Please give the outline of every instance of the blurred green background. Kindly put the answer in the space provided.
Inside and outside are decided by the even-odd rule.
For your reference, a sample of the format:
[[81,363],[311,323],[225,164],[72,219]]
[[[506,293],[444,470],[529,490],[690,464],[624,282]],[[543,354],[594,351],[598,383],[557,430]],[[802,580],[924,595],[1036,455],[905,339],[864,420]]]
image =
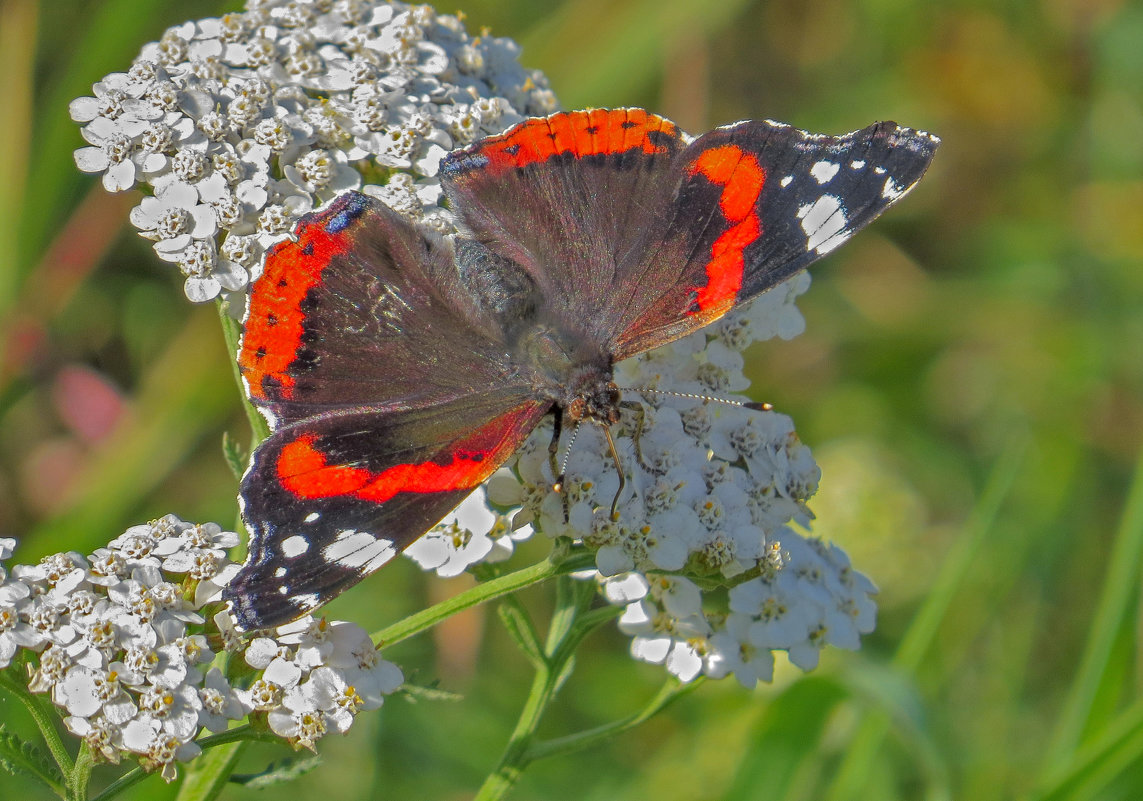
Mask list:
[[[768,117],[835,134],[884,118],[933,131],[945,140],[929,175],[902,205],[813,270],[814,286],[802,301],[807,333],[753,350],[753,393],[791,415],[824,469],[814,532],[839,543],[881,587],[879,627],[858,653],[831,651],[808,677],[782,664],[775,682],[751,694],[729,682],[709,683],[650,723],[606,746],[532,766],[513,795],[520,799],[1143,799],[1143,708],[1139,602],[1143,498],[1136,474],[1143,432],[1143,5],[1115,0],[909,3],[904,0],[467,0],[440,11],[464,10],[470,33],[487,26],[524,44],[523,63],[545,70],[564,107],[642,104],[696,132],[741,118]],[[132,524],[165,513],[233,525],[235,482],[221,458],[222,432],[248,438],[214,307],[190,307],[175,271],[157,260],[126,223],[133,196],[110,196],[74,168],[71,151],[82,143],[66,105],[176,22],[233,10],[227,3],[130,0],[2,0],[0,10],[0,458],[0,536],[20,536],[17,562],[62,549],[91,550]],[[363,715],[348,737],[323,740],[324,766],[281,791],[327,799],[464,799],[494,764],[527,689],[528,667],[485,609],[389,653],[411,680],[464,694],[460,702],[390,701],[379,714]],[[634,712],[660,685],[663,671],[628,659],[625,638],[611,632],[591,641],[541,733],[553,736]],[[341,599],[331,612],[375,629],[461,586],[424,579],[412,564],[400,564]],[[0,797],[46,798],[22,779],[0,773]],[[7,698],[0,698],[0,720],[25,733],[30,724]],[[153,777],[128,794],[137,800],[174,796]],[[284,749],[251,752],[241,770],[256,773]],[[228,798],[268,797],[234,786]],[[118,771],[97,768],[96,786]]]

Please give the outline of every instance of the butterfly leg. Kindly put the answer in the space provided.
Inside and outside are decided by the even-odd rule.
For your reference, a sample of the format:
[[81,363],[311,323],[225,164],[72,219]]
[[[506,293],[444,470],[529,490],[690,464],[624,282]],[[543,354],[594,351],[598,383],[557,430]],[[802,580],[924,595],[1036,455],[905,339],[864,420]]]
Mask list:
[[603,429],[610,451],[618,477],[618,486],[612,502],[610,513],[610,520],[617,521],[619,517],[617,509],[618,503],[626,482],[623,467],[619,457],[615,443],[609,426],[604,425]]
[[646,416],[645,410],[642,404],[636,401],[621,401],[619,405],[623,409],[630,410],[636,414],[637,420],[634,432],[632,434],[632,440],[634,447],[637,460],[640,466],[647,472],[654,472],[644,459],[641,447],[641,437],[645,428]]

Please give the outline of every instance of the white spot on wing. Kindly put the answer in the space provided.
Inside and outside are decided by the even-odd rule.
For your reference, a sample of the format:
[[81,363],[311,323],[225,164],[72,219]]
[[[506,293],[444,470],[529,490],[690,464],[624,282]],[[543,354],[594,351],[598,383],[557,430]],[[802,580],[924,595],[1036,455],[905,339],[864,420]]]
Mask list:
[[295,558],[306,552],[309,548],[309,541],[298,535],[293,535],[282,541],[281,548],[283,555],[288,558]]
[[780,182],[780,186],[784,188],[788,186],[793,180],[793,175],[788,175],[783,177]]
[[863,160],[852,160],[849,166],[853,169],[862,169],[865,165],[866,162]]
[[320,513],[316,512],[311,512],[304,518],[303,523],[313,523],[321,517]]
[[375,537],[367,532],[347,530],[339,532],[337,540],[323,548],[322,555],[327,561],[346,567],[359,568],[367,572],[375,570],[393,558],[397,553],[392,541]]
[[882,197],[892,202],[902,196],[905,192],[905,188],[896,183],[892,177],[887,177],[881,192]]
[[280,567],[275,570],[274,575],[275,578],[280,578],[286,575],[287,571],[284,567]]
[[839,170],[839,164],[825,160],[821,160],[812,165],[810,172],[819,184],[823,185],[829,182],[836,175]]
[[837,197],[827,194],[820,197],[812,204],[807,204],[799,207],[797,214],[807,238],[806,250],[815,250],[820,254],[827,253],[842,243],[848,237],[846,216]]
[[[319,596],[315,593],[307,593],[293,596],[287,599],[292,604],[302,610],[308,610],[314,608],[319,604],[320,600]],[[281,590],[285,591],[284,586]]]
[[885,168],[881,167],[874,167],[874,173],[878,175],[882,175],[886,173],[886,172]]

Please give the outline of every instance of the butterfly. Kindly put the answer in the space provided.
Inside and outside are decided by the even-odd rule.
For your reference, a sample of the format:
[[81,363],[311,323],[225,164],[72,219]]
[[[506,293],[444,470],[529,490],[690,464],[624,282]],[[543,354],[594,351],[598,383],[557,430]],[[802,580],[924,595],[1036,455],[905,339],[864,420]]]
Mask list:
[[621,396],[612,379],[615,363],[698,330],[828,254],[908,192],[925,173],[940,140],[930,134],[884,121],[840,137],[816,135],[773,121],[740,121],[692,138],[664,117],[633,108],[563,112],[530,120],[447,155],[441,162],[440,184],[461,233],[448,238],[401,215],[370,196],[352,191],[300,220],[293,239],[272,247],[249,298],[238,362],[250,399],[270,421],[271,434],[256,450],[240,485],[240,504],[250,536],[248,559],[223,593],[239,626],[247,630],[279,625],[311,612],[386,563],[431,528],[510,457],[549,412],[562,424],[617,422]]

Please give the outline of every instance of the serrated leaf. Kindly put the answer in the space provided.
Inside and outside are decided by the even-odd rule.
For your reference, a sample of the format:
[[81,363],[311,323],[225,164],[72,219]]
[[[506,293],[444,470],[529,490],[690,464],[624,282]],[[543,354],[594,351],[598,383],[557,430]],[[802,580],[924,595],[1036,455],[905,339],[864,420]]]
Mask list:
[[55,790],[63,787],[64,777],[50,757],[34,744],[24,741],[0,724],[0,766],[12,774],[25,774],[38,779],[47,786]]
[[229,781],[251,788],[261,789],[294,780],[318,767],[322,762],[322,758],[316,755],[301,757],[289,757],[277,762],[270,763],[264,771],[254,774],[233,775]]
[[542,646],[531,623],[523,612],[512,604],[505,603],[500,605],[497,611],[507,631],[532,664],[538,666],[545,664],[546,660]]
[[553,688],[553,692],[558,692],[566,682],[570,678],[574,671],[576,660],[573,654],[561,665],[559,672],[555,677],[552,683]]
[[406,682],[399,690],[411,701],[449,701],[453,702],[463,700],[464,695],[440,689],[434,686],[413,685]]
[[236,479],[240,479],[245,471],[248,460],[248,455],[245,449],[234,440],[229,434],[229,432],[223,432],[222,447],[224,458]]

